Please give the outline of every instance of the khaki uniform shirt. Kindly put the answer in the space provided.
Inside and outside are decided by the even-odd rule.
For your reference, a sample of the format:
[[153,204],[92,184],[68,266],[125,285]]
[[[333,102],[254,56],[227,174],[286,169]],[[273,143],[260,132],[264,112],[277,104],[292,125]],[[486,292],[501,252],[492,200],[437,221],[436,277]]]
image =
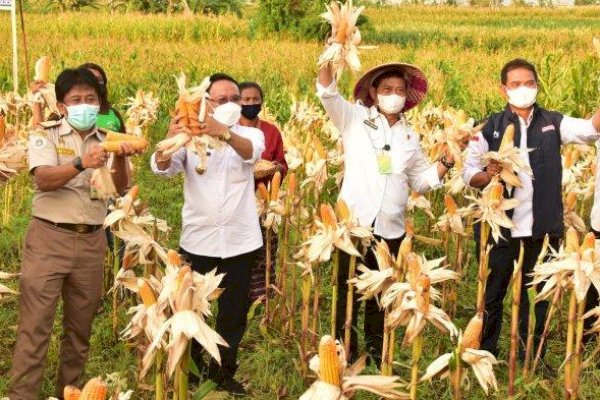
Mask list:
[[[56,223],[64,223],[98,225],[102,224],[107,213],[108,201],[92,199],[90,195],[90,179],[94,170],[88,168],[70,180],[62,188],[42,193],[34,179],[34,192],[32,215]],[[36,167],[45,166],[59,166],[72,163],[75,158],[86,153],[90,147],[105,140],[105,135],[96,128],[83,139],[68,123],[65,118],[59,121],[42,123],[45,129],[31,135],[29,142],[29,171],[32,172]]]

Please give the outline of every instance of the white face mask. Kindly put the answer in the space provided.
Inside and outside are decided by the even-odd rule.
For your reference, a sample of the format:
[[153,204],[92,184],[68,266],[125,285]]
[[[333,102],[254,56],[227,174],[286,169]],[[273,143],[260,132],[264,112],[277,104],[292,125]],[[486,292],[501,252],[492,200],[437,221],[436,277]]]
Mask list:
[[391,114],[397,114],[401,112],[404,107],[406,100],[406,96],[401,96],[394,94],[388,95],[384,95],[378,94],[378,105],[381,110],[386,113]]
[[531,88],[524,86],[520,86],[516,89],[506,90],[508,98],[508,103],[516,107],[524,109],[529,107],[533,105],[536,101],[536,97],[538,92],[537,88]]
[[233,102],[229,102],[218,106],[214,109],[213,118],[219,122],[229,127],[230,127],[237,123],[241,116],[241,106]]

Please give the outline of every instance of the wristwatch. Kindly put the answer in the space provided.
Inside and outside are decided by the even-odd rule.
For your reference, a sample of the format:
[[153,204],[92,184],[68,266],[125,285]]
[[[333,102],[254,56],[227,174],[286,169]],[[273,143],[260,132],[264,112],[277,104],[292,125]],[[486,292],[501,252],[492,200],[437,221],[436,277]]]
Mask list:
[[81,157],[77,157],[72,161],[72,165],[80,172],[86,171],[84,170],[87,169],[83,167],[82,161]]
[[439,161],[445,168],[450,169],[454,167],[454,161],[453,163],[449,163],[446,159],[445,156],[442,156]]
[[230,140],[231,138],[231,134],[229,128],[227,128],[219,137],[219,139],[226,142]]

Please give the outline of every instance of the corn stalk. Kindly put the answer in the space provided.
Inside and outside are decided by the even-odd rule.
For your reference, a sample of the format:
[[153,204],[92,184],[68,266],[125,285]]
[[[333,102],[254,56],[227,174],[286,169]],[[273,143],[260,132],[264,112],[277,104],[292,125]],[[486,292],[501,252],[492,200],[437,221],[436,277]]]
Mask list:
[[[349,361],[350,355],[350,349],[352,329],[353,318],[354,292],[354,285],[350,283],[347,283],[346,310],[346,316],[344,328],[344,345],[346,356]],[[349,263],[349,269],[348,282],[355,277],[356,267],[356,263],[357,261],[355,256],[351,256]]]
[[573,374],[573,355],[575,330],[577,311],[577,302],[574,288],[571,292],[569,306],[567,336],[565,367],[565,399],[571,399],[571,396],[573,388],[572,380]]
[[411,375],[410,398],[412,400],[417,400],[418,376],[418,366],[421,355],[422,349],[422,345],[423,341],[422,334],[419,334],[415,339],[413,343],[412,349],[411,370]]
[[519,339],[518,334],[519,316],[519,312],[521,300],[522,274],[523,255],[524,253],[523,242],[521,242],[518,260],[514,267],[512,287],[512,299],[511,322],[510,343],[509,364],[508,399],[514,399],[515,391],[516,366],[517,360],[517,354]]
[[575,345],[573,361],[573,370],[571,399],[574,400],[578,398],[578,394],[580,381],[580,376],[582,368],[582,359],[583,343],[582,345],[584,326],[583,314],[585,313],[586,302],[585,297],[577,306],[577,317],[576,330]]
[[338,275],[339,271],[339,264],[340,250],[336,248],[333,257],[332,280],[332,287],[331,320],[331,336],[335,338],[336,336],[337,312],[338,289],[339,283],[339,279]]

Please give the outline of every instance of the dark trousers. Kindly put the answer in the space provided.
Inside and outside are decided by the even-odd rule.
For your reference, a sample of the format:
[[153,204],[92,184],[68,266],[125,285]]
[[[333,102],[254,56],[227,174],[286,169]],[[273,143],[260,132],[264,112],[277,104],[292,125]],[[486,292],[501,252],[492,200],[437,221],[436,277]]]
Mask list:
[[[594,285],[591,285],[588,291],[586,299],[586,306],[585,313],[600,305],[599,302],[600,300],[598,291]],[[584,331],[586,332],[592,328],[597,319],[593,317],[584,320]],[[584,334],[584,342],[588,342],[592,340],[597,334]],[[600,232],[596,231],[592,229],[592,231],[595,235],[596,239],[600,239]]]
[[[384,313],[380,308],[375,299],[365,300],[364,334],[365,346],[366,352],[370,354],[375,364],[380,366],[383,343]],[[337,305],[336,322],[336,334],[337,338],[343,341],[346,316],[346,303],[348,288],[347,283],[349,272],[349,268],[350,256],[344,252],[340,252],[338,280],[339,284]],[[358,340],[357,336],[358,328],[358,312],[361,304],[358,300],[361,296],[354,292],[350,352],[350,359],[354,360],[358,358]],[[370,269],[377,270],[378,268],[377,262],[373,252],[375,248],[375,244],[368,248],[364,260],[357,260],[357,266],[362,263]],[[396,239],[384,239],[393,255],[397,254],[401,242],[403,237]],[[377,241],[383,240],[381,237],[375,236]]]
[[[521,241],[524,248],[524,255],[522,269],[522,277],[521,300],[519,312],[519,359],[524,359],[525,346],[527,338],[529,315],[529,302],[527,294],[527,290],[532,279],[530,275],[534,267],[542,247],[543,239],[521,238],[509,239],[505,246],[493,246],[489,256],[489,273],[485,296],[485,306],[484,325],[482,338],[481,349],[486,350],[497,356],[498,352],[498,341],[500,337],[503,313],[503,301],[510,283],[514,267],[514,262],[518,259]],[[536,350],[543,331],[549,304],[546,300],[535,305],[536,326],[534,332],[534,344]],[[550,239],[550,245],[554,248],[558,248],[558,240]],[[543,283],[537,286],[538,293],[543,288]]]
[[[211,362],[211,375],[219,374],[213,377],[220,379],[232,378],[237,368],[236,360],[239,344],[246,330],[251,270],[255,263],[256,251],[224,259],[212,257],[208,257],[191,254],[181,247],[180,252],[191,265],[192,269],[199,273],[204,274],[216,268],[218,273],[226,274],[220,286],[225,289],[218,300],[218,312],[216,318],[216,330],[230,346],[228,347],[219,347],[221,359],[221,367],[219,368]],[[203,364],[202,359],[203,350],[195,340],[192,349],[192,357],[198,366]]]

